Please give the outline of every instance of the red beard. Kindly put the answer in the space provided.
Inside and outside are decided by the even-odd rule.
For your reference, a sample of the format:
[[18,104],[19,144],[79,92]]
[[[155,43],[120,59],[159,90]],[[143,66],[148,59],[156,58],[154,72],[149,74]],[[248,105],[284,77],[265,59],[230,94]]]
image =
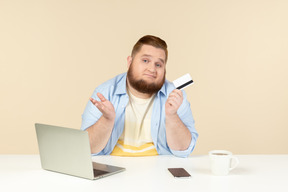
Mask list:
[[162,87],[165,81],[166,69],[164,75],[164,76],[161,82],[157,84],[158,83],[148,83],[144,80],[143,79],[137,80],[133,74],[133,61],[129,68],[127,73],[127,77],[130,84],[133,88],[142,93],[149,94],[153,94],[158,92]]

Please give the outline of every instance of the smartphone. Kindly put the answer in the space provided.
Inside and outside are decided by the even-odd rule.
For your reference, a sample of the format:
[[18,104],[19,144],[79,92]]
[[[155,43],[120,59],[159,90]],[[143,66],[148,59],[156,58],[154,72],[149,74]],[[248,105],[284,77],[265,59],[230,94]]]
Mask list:
[[191,175],[183,168],[168,168],[169,171],[174,177],[179,178],[191,177]]

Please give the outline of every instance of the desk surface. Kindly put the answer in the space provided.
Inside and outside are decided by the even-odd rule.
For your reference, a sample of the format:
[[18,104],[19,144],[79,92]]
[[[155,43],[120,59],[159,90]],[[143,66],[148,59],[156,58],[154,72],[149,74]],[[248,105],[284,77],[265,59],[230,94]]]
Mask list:
[[[71,192],[76,191],[94,192],[101,191],[123,191],[127,192],[132,191],[174,191],[191,191],[196,192],[219,191],[223,192],[230,191],[236,192],[251,191],[271,192],[272,191],[288,191],[288,155],[235,155],[239,158],[240,162],[238,167],[230,172],[229,176],[213,176],[210,171],[209,159],[208,156],[192,156],[188,158],[179,158],[171,156],[133,157],[96,156],[92,159],[97,162],[125,167],[126,171],[98,180],[93,181],[76,177],[55,173],[41,169],[40,159],[38,155],[0,155],[0,191],[50,191],[67,191]],[[188,179],[176,179],[166,169],[170,167],[183,167],[193,176]]]

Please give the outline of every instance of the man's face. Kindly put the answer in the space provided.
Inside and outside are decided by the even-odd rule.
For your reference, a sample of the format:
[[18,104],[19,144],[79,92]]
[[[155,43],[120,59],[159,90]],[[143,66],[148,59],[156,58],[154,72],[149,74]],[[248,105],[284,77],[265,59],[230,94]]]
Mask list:
[[158,92],[164,84],[166,71],[165,54],[164,50],[148,45],[143,45],[138,53],[133,57],[128,57],[128,71],[127,75],[129,83],[133,88],[142,93],[152,94]]

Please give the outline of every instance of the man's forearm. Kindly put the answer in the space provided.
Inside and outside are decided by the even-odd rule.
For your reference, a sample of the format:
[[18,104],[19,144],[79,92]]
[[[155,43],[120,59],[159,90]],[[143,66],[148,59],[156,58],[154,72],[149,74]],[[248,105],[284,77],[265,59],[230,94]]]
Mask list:
[[189,147],[192,137],[190,132],[186,126],[183,123],[177,114],[175,115],[167,116],[167,113],[166,115],[166,134],[168,146],[173,150],[176,150],[181,151],[185,150]]
[[109,120],[101,116],[99,120],[93,125],[87,129],[87,130],[89,137],[91,152],[92,153],[98,153],[103,150],[107,143],[110,137],[114,124],[114,120]]

